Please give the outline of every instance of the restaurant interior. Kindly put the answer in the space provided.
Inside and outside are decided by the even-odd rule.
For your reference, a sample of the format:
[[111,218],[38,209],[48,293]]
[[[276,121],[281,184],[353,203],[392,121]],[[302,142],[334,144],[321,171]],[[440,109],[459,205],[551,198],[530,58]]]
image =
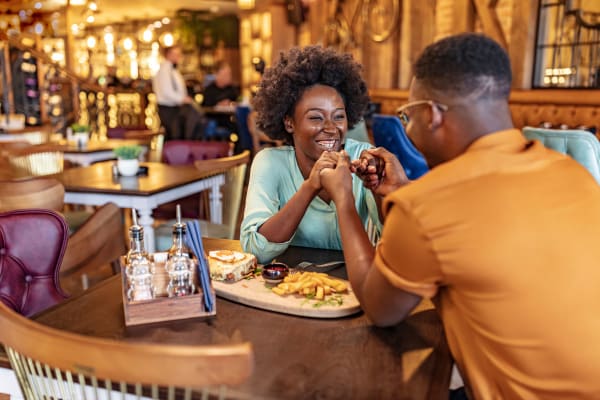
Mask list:
[[[514,126],[583,132],[596,151],[581,161],[600,183],[600,1],[592,0],[117,0],[0,0],[0,213],[0,299],[19,303],[18,313],[0,310],[0,400],[39,398],[82,398],[80,392],[101,399],[120,391],[129,397],[158,398],[328,399],[447,398],[449,390],[463,385],[449,352],[442,324],[431,301],[423,300],[407,320],[392,328],[374,328],[350,294],[341,308],[327,302],[308,308],[298,299],[273,305],[261,279],[240,281],[243,286],[261,285],[249,299],[219,282],[204,282],[201,266],[193,277],[204,290],[181,301],[166,297],[133,298],[127,290],[129,274],[125,272],[135,243],[153,264],[165,266],[177,232],[197,233],[199,254],[225,250],[243,254],[239,239],[249,175],[254,157],[265,147],[278,146],[255,126],[252,103],[263,74],[290,48],[319,45],[350,54],[361,65],[371,101],[362,121],[352,133],[370,145],[386,147],[404,163],[406,138],[395,112],[408,101],[413,64],[425,47],[440,39],[463,32],[483,33],[498,42],[509,54],[513,77],[509,103]],[[159,104],[151,82],[163,62],[163,48],[179,45],[184,57],[178,67],[195,110],[202,115],[202,133],[194,138],[170,138],[159,117]],[[341,251],[290,247],[277,261],[289,265],[333,265],[344,257]],[[220,61],[228,63],[237,96],[225,104],[205,106],[205,89],[215,81]],[[345,270],[331,269],[330,276],[346,280]],[[26,249],[22,260],[9,252],[22,246]],[[126,161],[133,161],[133,173],[128,173]],[[6,272],[11,265],[20,273]]]

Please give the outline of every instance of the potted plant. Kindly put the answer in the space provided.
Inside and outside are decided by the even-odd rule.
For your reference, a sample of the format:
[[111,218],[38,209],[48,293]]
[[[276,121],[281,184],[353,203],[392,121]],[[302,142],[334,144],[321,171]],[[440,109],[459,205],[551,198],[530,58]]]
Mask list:
[[142,147],[137,145],[131,145],[127,146],[121,146],[114,149],[113,151],[117,158],[117,166],[119,173],[123,176],[133,176],[137,174],[139,167],[139,162],[138,158],[142,151]]
[[78,146],[82,148],[86,146],[89,140],[90,126],[85,124],[74,123],[70,126],[75,140]]

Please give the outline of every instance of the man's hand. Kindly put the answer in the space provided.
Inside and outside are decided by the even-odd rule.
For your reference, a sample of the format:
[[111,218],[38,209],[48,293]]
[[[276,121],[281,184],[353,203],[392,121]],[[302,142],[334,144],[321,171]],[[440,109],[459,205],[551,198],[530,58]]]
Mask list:
[[394,154],[391,153],[381,146],[376,148],[363,151],[359,159],[353,161],[352,166],[352,170],[363,182],[364,186],[368,188],[378,195],[383,197],[400,187],[410,182],[402,166]]

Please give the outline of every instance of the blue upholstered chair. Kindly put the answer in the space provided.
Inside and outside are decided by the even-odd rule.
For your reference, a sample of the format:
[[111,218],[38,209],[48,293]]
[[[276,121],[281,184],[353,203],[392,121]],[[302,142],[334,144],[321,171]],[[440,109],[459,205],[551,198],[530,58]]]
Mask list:
[[523,130],[525,137],[531,140],[539,140],[546,147],[568,155],[583,165],[600,184],[600,143],[596,137],[590,132],[583,130],[559,130],[531,127],[524,127]]
[[240,153],[245,150],[253,151],[253,142],[251,133],[248,126],[248,116],[251,111],[250,107],[247,105],[237,105],[235,111],[235,115],[236,123],[238,131],[238,141],[235,148],[236,153]]
[[372,129],[375,146],[383,147],[395,154],[402,165],[409,179],[413,180],[418,178],[428,171],[428,167],[424,158],[408,138],[404,129],[398,117],[392,115],[374,114],[372,122]]

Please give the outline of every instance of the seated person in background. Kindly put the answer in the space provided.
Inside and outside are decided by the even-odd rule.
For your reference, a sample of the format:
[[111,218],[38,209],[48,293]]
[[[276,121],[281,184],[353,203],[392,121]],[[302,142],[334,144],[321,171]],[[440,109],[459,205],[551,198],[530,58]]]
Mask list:
[[[241,228],[240,240],[245,251],[255,254],[261,263],[270,261],[290,245],[341,250],[342,244],[336,220],[336,210],[331,201],[332,193],[322,189],[318,171],[336,165],[339,151],[343,145],[350,156],[356,158],[366,149],[370,148],[369,144],[345,139],[347,130],[361,119],[369,101],[366,85],[360,74],[361,68],[350,56],[317,46],[311,46],[303,49],[294,48],[282,56],[279,62],[265,73],[253,102],[257,117],[257,126],[272,139],[284,141],[289,145],[264,149],[257,154],[252,163],[244,217]],[[375,235],[380,227],[377,204],[371,192],[365,188],[357,176],[351,184],[355,200],[354,204],[362,226],[372,226]]]
[[549,399],[600,398],[599,284],[600,187],[585,169],[569,157],[545,148],[540,142],[529,142],[513,126],[508,101],[511,84],[511,69],[507,53],[491,39],[478,34],[462,34],[444,39],[427,47],[415,63],[408,104],[398,109],[408,134],[433,169],[426,175],[409,183],[397,159],[382,148],[367,151],[384,162],[383,174],[357,161],[351,165],[363,176],[365,184],[385,199],[383,208],[386,215],[382,236],[376,249],[370,244],[354,205],[353,183],[348,157],[340,157],[335,169],[328,166],[320,172],[320,183],[331,196],[337,210],[345,260],[352,287],[368,317],[377,325],[388,326],[401,322],[422,299],[435,297],[451,352],[465,380],[470,399]]
[[215,79],[203,90],[203,101],[202,105],[207,107],[220,106],[234,106],[240,94],[239,88],[233,85],[232,80],[232,75],[231,66],[225,61],[217,61],[215,68]]
[[[214,81],[209,84],[203,91],[203,100],[202,105],[205,107],[213,107],[217,106],[226,107],[230,107],[235,106],[237,100],[240,94],[239,88],[232,84],[232,75],[231,66],[225,61],[218,61],[216,64],[215,77]],[[227,138],[231,132],[235,132],[237,128],[230,114],[217,114],[209,116],[215,121],[217,126],[224,128]]]

